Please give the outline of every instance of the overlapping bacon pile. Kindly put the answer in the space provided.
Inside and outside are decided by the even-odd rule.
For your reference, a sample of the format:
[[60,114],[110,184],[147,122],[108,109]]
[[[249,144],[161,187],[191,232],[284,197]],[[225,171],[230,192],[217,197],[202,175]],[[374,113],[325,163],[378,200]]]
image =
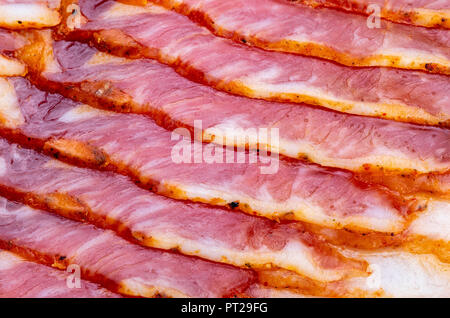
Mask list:
[[[162,297],[450,297],[450,41],[448,1],[375,1],[382,18],[374,28],[368,25],[370,1],[208,0],[130,0],[119,2],[111,0],[0,0],[0,117],[0,297],[118,297],[123,296]],[[185,163],[173,160],[174,149],[189,150]],[[271,138],[241,134],[258,131],[277,131]],[[209,151],[214,160],[196,160],[197,151]],[[220,162],[243,155],[247,160]]]

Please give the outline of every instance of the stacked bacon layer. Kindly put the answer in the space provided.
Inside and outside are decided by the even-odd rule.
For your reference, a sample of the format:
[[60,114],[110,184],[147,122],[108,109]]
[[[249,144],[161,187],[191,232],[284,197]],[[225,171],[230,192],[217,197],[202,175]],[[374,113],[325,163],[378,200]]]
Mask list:
[[[376,27],[363,16],[346,11],[368,12],[366,2],[310,1],[266,0],[253,1],[183,0],[125,1],[101,0],[0,0],[0,143],[0,297],[307,297],[450,297],[450,31],[446,30],[447,8],[443,5],[404,7],[397,1],[382,4],[381,19]],[[412,12],[408,20],[402,12]]]

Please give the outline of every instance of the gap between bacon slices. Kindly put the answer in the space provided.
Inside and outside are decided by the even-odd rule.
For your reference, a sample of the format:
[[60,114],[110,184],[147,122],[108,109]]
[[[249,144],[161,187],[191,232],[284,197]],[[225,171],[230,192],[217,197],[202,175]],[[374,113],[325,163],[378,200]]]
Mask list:
[[382,21],[375,27],[370,26],[367,18],[330,9],[316,9],[302,5],[292,6],[284,0],[154,0],[153,2],[187,16],[195,22],[205,26],[218,36],[229,38],[241,43],[269,50],[293,53],[324,58],[349,66],[377,66],[413,69],[450,75],[450,31],[425,29]]
[[[370,252],[358,251],[345,251],[353,256],[368,259],[373,273],[367,277],[356,277],[324,284],[314,283],[300,276],[295,276],[283,271],[264,271],[255,276],[254,272],[215,263],[206,262],[195,258],[144,248],[126,242],[109,231],[101,230],[89,225],[66,219],[1,199],[0,210],[0,246],[40,263],[63,269],[72,264],[80,267],[83,278],[98,283],[112,290],[126,295],[149,297],[159,296],[168,297],[187,297],[258,296],[285,295],[293,296],[298,292],[302,295],[312,294],[317,296],[342,297],[446,297],[450,289],[450,265],[439,262],[431,255],[416,255],[398,250]],[[270,288],[271,284],[282,290],[278,291]]]
[[61,17],[59,13],[60,5],[60,0],[0,0],[0,27],[12,29],[42,28],[55,26],[60,23]]
[[387,68],[351,68],[316,58],[277,52],[271,52],[237,44],[230,40],[215,36],[205,28],[196,24],[184,16],[155,5],[149,5],[145,7],[131,6],[112,1],[83,1],[79,2],[81,14],[79,10],[64,18],[59,31],[66,40],[77,40],[91,43],[100,49],[114,54],[131,58],[152,58],[169,65],[181,74],[189,78],[238,95],[275,101],[305,102],[349,113],[392,119],[422,124],[450,126],[450,98],[446,92],[450,90],[450,80],[446,75],[428,74],[422,72]]
[[131,296],[154,297],[222,297],[240,295],[257,280],[254,272],[222,264],[209,262],[196,258],[143,247],[131,243],[115,235],[112,231],[99,229],[93,226],[66,219],[2,199],[0,207],[0,247],[14,252],[39,263],[63,269],[70,265],[78,265],[81,271],[81,277],[101,285],[113,291]]
[[[375,4],[379,10],[380,17],[398,23],[403,23],[432,28],[435,27],[450,28],[450,5],[448,1],[434,0],[343,0],[285,0],[295,3],[303,3],[315,7],[325,7],[343,10],[360,14],[369,15],[376,13],[373,8]],[[129,3],[143,4],[145,0],[129,0]]]
[[[61,41],[52,42],[48,33],[41,33],[19,54],[36,71],[29,77],[42,89],[60,93],[67,97],[101,108],[122,112],[140,113],[150,116],[160,125],[170,130],[185,126],[197,140],[223,145],[254,149],[261,148],[290,157],[314,162],[322,165],[355,171],[362,181],[383,184],[396,191],[406,194],[422,193],[449,197],[450,131],[434,127],[426,127],[386,120],[337,113],[305,105],[269,102],[230,95],[188,80],[178,74],[169,67],[148,59],[128,60],[101,53],[85,44]],[[269,135],[276,128],[278,139],[270,143],[269,138],[261,138],[257,132],[260,127],[266,128]],[[194,129],[196,119],[202,122],[198,134]]]
[[313,234],[306,232],[303,225],[299,223],[291,223],[281,224],[261,218],[215,208],[168,199],[141,189],[122,176],[70,166],[30,150],[21,149],[14,145],[9,145],[3,140],[0,145],[0,192],[4,195],[35,207],[45,209],[79,221],[87,221],[104,228],[111,229],[135,243],[168,250],[177,250],[182,253],[246,268],[263,269],[278,267],[294,271],[311,279],[324,282],[339,280],[346,277],[364,275],[366,264],[342,257],[332,248]]
[[[13,253],[0,249],[0,298],[118,298],[120,296],[105,289],[97,285],[84,280],[80,280],[78,288],[72,280],[69,273],[28,261]],[[69,279],[74,286],[70,286],[67,282]]]
[[74,163],[118,172],[130,176],[142,187],[176,199],[184,199],[240,209],[245,212],[273,219],[286,219],[306,221],[328,227],[353,229],[358,231],[401,232],[416,213],[426,210],[430,198],[404,197],[379,185],[369,185],[357,180],[353,173],[297,162],[289,162],[264,153],[237,151],[191,141],[190,137],[182,136],[159,127],[148,117],[135,114],[123,114],[100,110],[76,103],[59,95],[53,95],[34,88],[25,79],[15,78],[3,83],[9,90],[13,103],[3,109],[3,118],[10,118],[3,123],[2,134],[6,137]]

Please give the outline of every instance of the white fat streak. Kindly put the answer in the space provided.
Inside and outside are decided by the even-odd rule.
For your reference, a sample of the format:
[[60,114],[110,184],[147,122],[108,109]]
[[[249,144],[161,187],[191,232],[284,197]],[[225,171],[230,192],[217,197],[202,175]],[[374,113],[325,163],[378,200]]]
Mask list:
[[419,215],[411,224],[409,228],[408,233],[412,235],[418,235],[425,236],[428,238],[436,240],[442,240],[450,242],[450,202],[433,200],[428,203],[428,209]]
[[43,166],[46,168],[50,168],[67,169],[71,169],[75,168],[73,166],[58,160],[54,159],[49,159]]
[[120,292],[128,295],[146,297],[153,297],[159,294],[170,297],[177,298],[186,298],[190,296],[185,294],[184,293],[173,288],[165,287],[166,283],[163,279],[157,280],[150,284],[139,277],[133,277],[135,278],[126,279],[120,282],[119,291]]
[[381,290],[388,296],[393,297],[449,297],[450,293],[450,264],[442,263],[433,255],[420,255],[396,250],[391,251],[360,252],[356,251],[343,250],[342,253],[358,259],[365,259],[369,263],[372,273],[368,278],[364,279],[358,278],[353,280],[349,280],[349,284],[357,288],[370,291]]
[[5,159],[2,157],[0,157],[0,176],[2,176],[6,174],[7,172],[7,165]]
[[265,200],[253,198],[240,194],[238,198],[235,194],[227,193],[224,189],[220,190],[215,190],[207,186],[195,185],[189,185],[170,183],[169,186],[174,186],[178,189],[183,190],[187,199],[200,198],[202,202],[216,201],[217,197],[223,200],[223,204],[237,200],[241,203],[248,204],[252,210],[257,212],[258,214],[272,219],[282,217],[287,213],[293,213],[296,220],[304,221],[332,228],[339,229],[344,227],[353,228],[364,228],[381,232],[392,232],[396,233],[402,231],[405,225],[403,219],[392,211],[379,207],[370,207],[361,215],[341,217],[326,214],[321,207],[317,206],[306,200],[293,196],[282,202],[276,202],[272,200]]
[[127,62],[131,62],[131,61],[124,58],[119,57],[111,55],[107,53],[102,52],[98,52],[92,56],[90,60],[85,64],[89,66],[108,64],[122,64]]
[[18,264],[24,261],[23,259],[15,255],[10,252],[2,250],[0,250],[0,271],[5,270],[7,270],[14,267]]
[[21,76],[25,75],[26,71],[26,67],[20,62],[17,60],[9,58],[0,54],[0,76]]
[[101,116],[106,116],[111,114],[111,112],[106,111],[94,108],[88,105],[83,104],[73,108],[62,115],[58,120],[65,123],[72,123],[89,119]]
[[111,6],[109,10],[102,15],[102,19],[107,19],[128,16],[136,15],[145,13],[160,14],[168,12],[166,9],[160,6],[152,4],[147,4],[145,7],[133,5],[129,5],[118,2]]
[[102,243],[103,242],[111,240],[111,237],[114,236],[110,231],[105,231],[93,239],[90,240],[85,243],[78,248],[76,252],[76,257],[80,256],[81,254],[95,246]]
[[0,77],[0,118],[5,120],[4,125],[9,128],[16,128],[24,123],[24,119],[21,112],[15,90],[14,86],[6,79]]
[[397,44],[390,42],[386,44],[384,44],[390,48],[381,48],[378,54],[381,57],[373,62],[372,65],[388,66],[392,66],[391,60],[391,56],[400,58],[398,62],[397,61],[398,66],[405,68],[418,68],[422,69],[425,63],[434,63],[448,67],[450,67],[450,62],[448,58],[442,55],[437,52],[433,52],[432,54],[409,48],[408,49],[396,48],[390,47]]
[[247,291],[246,289],[246,294],[251,297],[256,298],[314,298],[316,297],[298,293],[283,289],[279,289],[268,287],[258,284],[251,285]]
[[0,24],[8,26],[17,27],[21,25],[17,22],[20,21],[24,24],[30,23],[34,24],[38,26],[53,26],[57,25],[60,21],[60,17],[58,11],[53,9],[48,8],[45,4],[41,3],[2,3],[0,6]]
[[[269,73],[265,73],[265,70],[261,72],[235,80],[238,85],[242,85],[252,91],[249,97],[261,98],[265,99],[287,94],[292,95],[304,95],[315,99],[324,107],[353,114],[364,115],[378,117],[383,117],[382,114],[387,114],[389,118],[401,118],[405,119],[418,118],[422,120],[433,124],[438,122],[439,118],[418,107],[413,107],[394,101],[387,100],[379,103],[371,102],[361,102],[339,98],[324,90],[315,87],[309,83],[313,78],[308,81],[292,81],[274,84],[268,83],[263,79],[272,79]],[[269,72],[276,75],[277,67],[272,67]]]
[[[276,152],[292,158],[298,158],[300,154],[308,156],[313,162],[318,163],[324,166],[342,168],[354,171],[359,170],[367,163],[379,165],[388,169],[409,169],[424,173],[440,171],[445,171],[449,168],[447,164],[438,162],[432,158],[421,159],[408,157],[400,151],[395,149],[390,149],[382,145],[377,145],[373,154],[367,154],[361,157],[345,159],[336,157],[336,155],[311,142],[303,140],[280,138],[278,147],[272,143],[269,148],[272,152]],[[204,140],[211,141],[212,136],[216,136],[212,142],[221,145],[225,143],[229,146],[235,145],[239,147],[246,146],[241,142],[257,141],[257,138],[246,140],[242,138],[241,131],[241,127],[249,126],[248,122],[241,116],[232,116],[231,119],[224,119],[222,123],[204,130]],[[249,144],[249,147],[256,149],[258,144],[254,142]]]
[[62,72],[61,68],[59,64],[55,58],[53,52],[53,41],[52,37],[51,32],[50,30],[43,30],[45,31],[40,31],[40,35],[45,43],[45,52],[41,53],[44,55],[45,59],[44,63],[45,67],[44,74],[47,73],[60,73]]

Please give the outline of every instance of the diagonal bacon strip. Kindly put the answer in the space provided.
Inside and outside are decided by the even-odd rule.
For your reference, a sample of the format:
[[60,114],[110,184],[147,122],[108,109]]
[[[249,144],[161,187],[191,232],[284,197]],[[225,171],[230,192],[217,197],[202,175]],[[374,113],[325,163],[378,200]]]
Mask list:
[[0,27],[11,29],[41,28],[55,26],[60,23],[61,19],[59,12],[60,4],[60,0],[0,0]]
[[112,232],[99,229],[89,225],[69,220],[5,200],[1,198],[0,211],[0,246],[43,264],[64,269],[69,265],[78,265],[84,278],[126,295],[149,297],[159,296],[172,297],[219,297],[241,295],[255,279],[251,271],[236,268],[226,265],[209,262],[194,258],[142,247],[128,242],[118,237]]
[[[164,130],[147,117],[133,114],[123,114],[97,110],[86,105],[81,105],[57,95],[48,94],[34,88],[21,78],[7,81],[15,86],[11,88],[17,98],[16,107],[12,105],[3,117],[17,118],[10,126],[4,125],[3,134],[11,139],[73,162],[101,169],[112,170],[130,176],[143,187],[173,198],[190,200],[237,208],[247,212],[274,219],[287,219],[302,220],[334,228],[351,228],[357,230],[365,229],[384,232],[399,232],[407,225],[408,214],[424,209],[426,200],[406,199],[380,186],[369,186],[356,180],[352,173],[324,168],[299,162],[287,162],[273,155],[267,156],[263,153],[236,151],[195,142],[174,132]],[[211,155],[217,151],[219,157]]]
[[[195,120],[200,120],[203,127],[202,140],[232,146],[256,148],[262,141],[255,138],[243,138],[250,130],[262,127],[279,129],[280,142],[266,145],[272,151],[289,157],[307,159],[322,165],[375,174],[382,168],[384,177],[390,171],[407,175],[434,173],[446,174],[450,164],[450,130],[428,127],[332,112],[310,106],[269,102],[230,95],[188,80],[178,74],[169,67],[147,59],[133,60],[121,59],[102,53],[82,43],[59,41],[54,42],[46,55],[55,56],[51,63],[58,72],[37,74],[33,77],[36,84],[46,90],[56,91],[67,97],[101,108],[122,112],[142,113],[148,115],[164,128],[188,127],[193,133]],[[37,46],[29,51],[38,51]]]
[[450,126],[450,99],[446,93],[450,88],[450,82],[447,76],[420,72],[385,68],[351,68],[314,58],[276,52],[269,52],[234,43],[229,40],[216,37],[206,29],[192,22],[188,18],[155,5],[143,7],[129,6],[112,1],[92,2],[80,1],[81,13],[87,17],[80,17],[74,25],[62,24],[60,31],[66,39],[75,39],[89,42],[100,49],[122,56],[136,58],[144,57],[156,59],[175,68],[179,73],[197,81],[206,83],[218,89],[249,97],[278,101],[306,102],[344,112],[424,124]]
[[197,204],[190,204],[165,198],[148,192],[137,187],[125,177],[66,165],[30,150],[21,149],[3,142],[0,146],[0,162],[3,169],[0,178],[0,192],[34,207],[46,209],[79,221],[87,221],[101,227],[114,230],[120,235],[135,243],[168,250],[177,250],[184,254],[197,256],[217,262],[221,262],[247,268],[266,269],[272,267],[281,267],[319,281],[339,280],[345,277],[364,274],[365,263],[343,258],[332,248],[322,242],[312,234],[304,230],[302,224],[294,223],[281,224],[264,219]]
[[[450,6],[448,1],[436,0],[356,0],[286,0],[295,3],[303,3],[315,7],[325,7],[339,9],[351,12],[367,15],[373,15],[375,12],[372,5],[376,5],[379,9],[380,17],[394,22],[403,23],[426,27],[435,27],[450,28]],[[128,0],[134,3],[143,4],[136,0]]]
[[82,280],[79,281],[79,285],[70,286],[67,281],[71,279],[70,274],[65,272],[54,269],[28,261],[10,252],[0,250],[0,298],[116,298],[120,296],[102,288],[95,284]]
[[[372,267],[372,271],[381,271],[374,276],[381,275],[381,286],[373,286],[369,284],[371,279],[363,276],[352,277],[333,282],[325,282],[315,281],[303,276],[293,275],[289,271],[261,269],[257,271],[259,283],[268,286],[279,288],[293,288],[294,292],[304,295],[310,295],[334,297],[338,296],[361,297],[373,296],[430,295],[437,296],[448,293],[449,271],[448,266],[437,261],[430,255],[421,256],[403,252],[398,249],[390,252],[381,250],[371,252],[355,251],[348,254],[358,259],[367,260]],[[64,164],[48,161],[44,168],[39,165],[39,155],[30,155],[33,151],[19,149],[14,146],[5,153],[11,157],[7,159],[3,153],[5,171],[4,177],[19,183],[23,181],[36,180],[28,187],[44,187],[44,192],[51,189],[51,184],[42,185],[42,178],[50,179],[54,175],[54,187],[62,190],[52,196],[47,196],[45,204],[55,209],[63,207],[70,216],[79,219],[80,205],[88,201],[95,195],[100,195],[103,191],[96,190],[95,194],[89,189],[76,186],[82,182],[86,184],[90,183],[92,179],[84,179],[85,175],[77,175],[71,174],[73,187],[60,185],[68,180],[61,180],[60,175],[56,170],[61,169],[67,171],[80,169],[69,167]],[[250,295],[255,295],[266,296],[275,295],[272,290],[261,291],[259,285],[252,285],[248,291]],[[396,283],[397,287],[393,288],[389,276],[389,272],[398,272],[399,266],[403,269],[401,277],[409,277],[406,281],[401,278]],[[88,194],[83,197],[83,201],[77,200],[81,196],[67,196],[62,191],[69,189],[70,195],[87,190]],[[14,162],[13,167],[18,173],[12,174],[8,172],[6,162]],[[1,227],[0,242],[5,231],[9,236],[10,231],[9,227]],[[33,195],[27,194],[29,202],[43,200]],[[192,226],[191,219],[187,215],[180,224],[184,222]],[[30,171],[29,178],[20,174],[19,170]],[[38,169],[44,176],[40,178],[35,176],[34,169]],[[114,205],[124,197],[119,195],[116,199],[112,200],[111,205]],[[57,256],[55,265],[63,267],[68,264],[60,264]],[[117,190],[117,182],[111,184],[111,190]],[[120,215],[116,207],[111,211],[115,215]],[[14,223],[22,224],[16,220],[15,222],[7,222],[8,226]],[[22,244],[19,252],[26,253]],[[142,222],[142,208],[138,219]],[[221,222],[217,219],[208,226],[212,226],[216,222]],[[36,216],[40,219],[46,221],[44,216]],[[22,235],[10,234],[21,239]],[[134,223],[130,217],[127,224]],[[201,237],[207,241],[206,233]],[[25,156],[30,162],[22,160]],[[35,243],[35,239],[26,239],[30,241]],[[13,243],[7,243],[10,249]],[[108,177],[104,182],[111,182]],[[52,229],[60,226],[51,225]],[[272,238],[277,234],[272,231]],[[39,205],[39,201],[32,204]],[[252,253],[247,249],[245,253]],[[419,286],[421,290],[414,290]],[[23,215],[22,211],[16,213]],[[226,226],[228,230],[233,230]],[[156,235],[155,239],[160,238]]]
[[446,30],[431,30],[382,21],[377,25],[372,26],[366,17],[350,14],[329,9],[315,9],[302,5],[292,6],[285,0],[154,0],[153,2],[178,12],[207,27],[216,35],[232,39],[239,42],[269,50],[294,53],[325,58],[349,66],[382,66],[413,69],[450,75],[450,33]]

